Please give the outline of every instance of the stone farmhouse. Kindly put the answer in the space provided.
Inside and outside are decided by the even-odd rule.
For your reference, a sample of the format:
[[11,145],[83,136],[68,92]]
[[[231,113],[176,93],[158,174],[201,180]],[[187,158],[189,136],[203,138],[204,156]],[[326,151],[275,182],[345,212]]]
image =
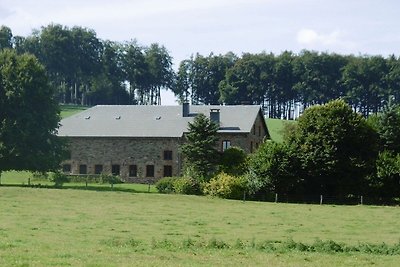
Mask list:
[[185,103],[181,106],[142,106],[132,105],[128,106],[102,105],[96,106],[62,120],[58,133],[60,137],[67,138],[70,152],[70,158],[62,163],[63,172],[75,175],[94,175],[104,173],[118,175],[127,182],[154,182],[163,177],[180,175],[182,167],[182,156],[178,147],[185,141],[185,135],[188,131],[188,123],[193,121],[196,114],[203,113],[219,125],[219,139],[218,150],[223,151],[231,146],[241,147],[248,153],[254,152],[263,141],[270,136],[260,107],[248,105],[236,106],[215,106],[211,105],[193,106]]

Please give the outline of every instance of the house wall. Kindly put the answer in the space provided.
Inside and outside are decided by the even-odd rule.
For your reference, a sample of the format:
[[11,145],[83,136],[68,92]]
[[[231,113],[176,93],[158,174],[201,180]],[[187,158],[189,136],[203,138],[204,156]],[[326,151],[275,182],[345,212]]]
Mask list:
[[[127,182],[146,183],[153,183],[164,176],[164,166],[172,166],[172,176],[178,176],[181,174],[182,164],[181,156],[179,153],[179,147],[183,141],[183,138],[125,138],[103,137],[68,137],[71,154],[70,159],[63,162],[63,164],[71,165],[71,174],[80,174],[79,169],[80,165],[86,165],[88,175],[95,174],[95,165],[102,165],[104,174],[112,174],[112,165],[119,165],[121,178]],[[222,141],[230,141],[230,145],[240,147],[247,153],[251,153],[255,151],[268,135],[262,116],[259,114],[253,124],[251,133],[219,133],[219,142],[217,146],[218,151],[222,151]],[[129,165],[137,165],[137,176],[130,178],[129,171]],[[149,178],[146,174],[146,165],[154,165],[154,176]],[[172,160],[164,160],[164,150],[172,151]]]
[[[129,182],[136,182],[141,183],[154,182],[164,176],[164,166],[172,166],[172,175],[176,176],[180,174],[180,157],[178,150],[180,138],[139,138],[85,137],[68,137],[71,154],[71,158],[62,163],[71,165],[71,174],[79,174],[79,166],[83,164],[87,166],[87,174],[95,174],[95,164],[103,165],[103,173],[110,174],[112,165],[119,165],[121,178]],[[137,177],[129,177],[129,165],[137,165]],[[146,177],[146,165],[154,165],[154,177]],[[164,160],[164,150],[172,150],[172,160]]]
[[250,133],[226,133],[220,134],[218,149],[219,151],[223,151],[223,141],[230,141],[232,146],[240,147],[247,153],[251,153],[257,150],[258,147],[264,142],[265,138],[269,138],[263,119],[260,114],[259,114],[253,124],[252,129]]

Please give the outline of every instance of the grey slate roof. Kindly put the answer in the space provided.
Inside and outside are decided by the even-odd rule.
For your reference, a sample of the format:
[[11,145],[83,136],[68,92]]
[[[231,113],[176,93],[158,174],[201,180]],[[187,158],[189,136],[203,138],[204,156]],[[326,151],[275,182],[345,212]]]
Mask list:
[[246,133],[250,132],[253,124],[260,110],[260,106],[204,106],[190,106],[190,117],[182,117],[182,106],[151,106],[129,105],[98,105],[82,112],[66,118],[61,121],[61,125],[58,132],[58,136],[79,137],[181,137],[183,133],[188,131],[188,122],[192,122],[196,114],[203,113],[208,117],[211,109],[220,109],[220,128],[219,132],[240,133]]

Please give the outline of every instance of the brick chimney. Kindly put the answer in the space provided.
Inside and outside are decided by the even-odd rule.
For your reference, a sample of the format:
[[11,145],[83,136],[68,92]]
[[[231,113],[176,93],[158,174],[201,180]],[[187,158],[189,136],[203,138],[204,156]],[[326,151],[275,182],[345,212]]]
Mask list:
[[219,126],[220,126],[220,109],[211,109],[210,112],[210,120],[215,123]]
[[183,104],[182,102],[182,117],[189,117],[190,109],[189,103],[188,102],[184,102]]

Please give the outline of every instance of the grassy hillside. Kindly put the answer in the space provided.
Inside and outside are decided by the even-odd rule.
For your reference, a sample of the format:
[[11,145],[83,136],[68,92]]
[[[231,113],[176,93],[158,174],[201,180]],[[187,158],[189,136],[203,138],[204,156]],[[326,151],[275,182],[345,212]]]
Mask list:
[[61,110],[61,117],[64,118],[68,117],[72,115],[87,109],[88,108],[87,106],[75,105],[62,105],[60,106]]
[[1,186],[0,191],[0,236],[0,266],[41,266],[46,265],[61,266],[65,265],[82,266],[203,266],[362,266],[366,265],[387,266],[397,266],[400,256],[381,255],[377,253],[349,252],[312,252],[292,250],[284,250],[272,251],[251,245],[270,240],[280,243],[291,238],[297,242],[312,242],[318,238],[354,245],[365,242],[376,244],[386,243],[391,244],[398,242],[400,235],[397,227],[400,216],[397,207],[353,206],[329,206],[282,204],[234,201],[191,196],[88,191],[7,187]]
[[272,140],[278,142],[282,142],[283,140],[283,134],[285,126],[285,125],[290,124],[296,123],[297,122],[293,120],[289,120],[271,119],[269,118],[265,120]]

